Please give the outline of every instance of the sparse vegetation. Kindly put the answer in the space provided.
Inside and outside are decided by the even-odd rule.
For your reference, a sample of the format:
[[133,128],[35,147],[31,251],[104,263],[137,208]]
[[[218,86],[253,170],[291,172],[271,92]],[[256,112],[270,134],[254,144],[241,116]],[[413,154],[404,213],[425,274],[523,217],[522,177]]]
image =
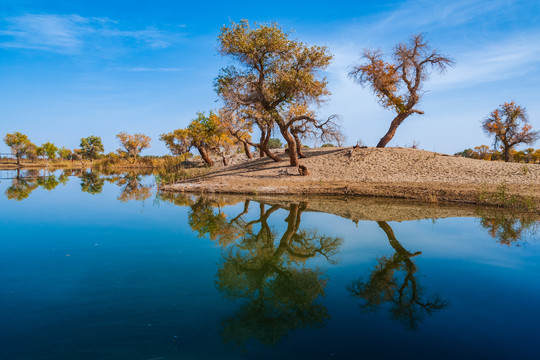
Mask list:
[[488,205],[511,209],[517,211],[536,212],[540,210],[537,207],[534,197],[510,193],[507,183],[502,183],[497,187],[495,191],[490,191],[485,188],[481,189],[478,198],[478,203]]

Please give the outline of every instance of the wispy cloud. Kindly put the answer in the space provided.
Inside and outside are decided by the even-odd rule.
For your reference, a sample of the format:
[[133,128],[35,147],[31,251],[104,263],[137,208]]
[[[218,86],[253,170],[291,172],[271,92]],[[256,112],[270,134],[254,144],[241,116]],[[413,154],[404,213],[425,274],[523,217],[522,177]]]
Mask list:
[[125,42],[135,42],[150,48],[160,49],[170,47],[176,39],[175,35],[159,29],[153,28],[138,29],[134,30],[122,28],[118,22],[107,18],[89,18],[76,15],[31,14],[4,19],[2,28],[0,28],[0,47],[7,48],[34,49],[59,53],[74,54],[79,53],[83,50],[98,46],[101,41],[119,40]]
[[467,86],[510,79],[526,75],[530,73],[537,73],[540,62],[540,44],[535,40],[540,37],[540,33],[533,33],[531,34],[512,34],[507,37],[502,39],[498,39],[478,45],[475,49],[464,50],[458,57],[456,66],[447,75],[433,77],[432,88],[445,88]]
[[143,30],[129,30],[109,29],[105,29],[101,32],[103,36],[108,37],[122,38],[127,39],[131,39],[144,44],[152,48],[166,48],[172,45],[173,39],[169,34],[161,30],[153,28],[147,28]]
[[342,28],[330,41],[335,57],[334,65],[329,70],[332,75],[344,83],[351,83],[346,75],[352,64],[357,63],[364,48],[382,47],[388,55],[396,41],[405,41],[408,35],[427,31],[428,39],[434,38],[433,45],[456,61],[456,65],[443,75],[434,74],[433,79],[429,80],[429,86],[433,88],[451,88],[504,80],[537,71],[540,60],[540,44],[537,40],[540,36],[540,28],[526,30],[520,28],[508,29],[504,32],[490,27],[492,22],[509,15],[508,11],[519,12],[519,8],[512,7],[513,0],[495,0],[491,1],[473,0],[461,0],[445,3],[425,1],[408,2],[394,10],[376,18],[357,21]]
[[498,12],[501,8],[509,5],[515,1],[509,0],[493,0],[489,1],[475,0],[459,0],[448,2],[437,2],[426,0],[421,1],[414,1],[407,2],[393,11],[389,12],[383,17],[378,16],[375,26],[371,26],[372,31],[377,32],[382,30],[386,32],[397,28],[418,27],[429,27],[431,29],[436,28],[457,26],[468,23],[479,17]]
[[62,16],[54,15],[45,15],[29,14],[24,16],[14,17],[7,19],[8,24],[5,30],[0,30],[0,35],[5,40],[0,43],[0,46],[7,48],[18,48],[48,50],[56,52],[66,52],[71,53],[79,50],[83,43],[82,34],[88,30],[88,19],[75,15]]
[[126,69],[126,71],[133,72],[179,72],[184,71],[184,68],[170,67],[172,68],[162,68],[164,67],[158,68],[138,67],[132,67],[134,68],[130,68]]

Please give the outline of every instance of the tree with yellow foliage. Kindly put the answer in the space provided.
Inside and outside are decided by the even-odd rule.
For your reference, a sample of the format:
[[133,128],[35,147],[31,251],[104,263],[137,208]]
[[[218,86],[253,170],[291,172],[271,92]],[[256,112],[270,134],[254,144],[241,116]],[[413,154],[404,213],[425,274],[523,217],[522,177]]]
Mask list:
[[479,145],[481,146],[477,146],[474,148],[475,152],[475,156],[477,159],[486,160],[491,160],[492,153],[487,145]]
[[19,132],[15,132],[11,134],[8,133],[4,138],[4,143],[11,149],[12,153],[16,158],[18,167],[20,165],[20,160],[22,156],[24,156],[33,146],[35,149],[35,145],[32,144],[27,135],[23,134]]
[[187,153],[193,148],[197,149],[201,157],[206,164],[210,166],[214,166],[214,162],[211,156],[212,153],[221,157],[224,165],[228,165],[226,155],[230,154],[234,149],[236,145],[236,141],[225,128],[222,123],[219,116],[211,110],[207,117],[204,112],[198,112],[196,118],[192,120],[186,129],[177,129],[170,133],[165,133],[160,136],[160,140],[164,141],[166,145],[174,155],[182,155]]
[[253,122],[250,121],[249,118],[241,118],[232,113],[226,109],[220,109],[220,119],[221,123],[226,131],[241,144],[247,157],[251,160],[253,157],[250,150],[250,146],[260,146],[260,144],[255,144],[251,141],[252,139],[251,135],[253,131]]
[[485,119],[482,124],[482,128],[487,135],[494,136],[494,147],[500,146],[503,153],[504,161],[510,161],[510,154],[512,149],[519,144],[533,144],[539,137],[539,132],[532,130],[532,126],[529,121],[525,108],[518,105],[514,102],[502,104]]
[[[290,130],[293,125],[301,121],[320,122],[304,113],[287,119],[287,115],[293,107],[307,107],[321,104],[330,93],[327,87],[326,79],[318,76],[319,72],[327,67],[333,57],[324,46],[312,46],[290,39],[290,33],[284,32],[276,23],[250,25],[246,19],[241,22],[222,27],[219,37],[219,51],[222,55],[231,57],[239,65],[223,68],[215,81],[215,89],[229,111],[235,112],[240,119],[246,111],[255,113],[268,123],[275,124],[288,145],[291,166],[299,166],[295,139]],[[276,156],[274,161],[281,161]]]
[[384,53],[380,50],[368,49],[364,50],[363,59],[368,62],[353,67],[349,74],[357,83],[369,86],[374,94],[378,97],[380,105],[385,108],[394,110],[396,114],[387,132],[380,140],[376,147],[385,147],[392,139],[397,129],[406,118],[413,114],[424,114],[424,112],[415,108],[423,94],[422,85],[429,78],[429,69],[434,69],[441,73],[454,64],[452,60],[431,47],[423,34],[412,35],[407,43],[399,43],[393,50],[393,62],[384,62]]
[[122,148],[118,149],[118,153],[128,158],[136,159],[141,151],[145,149],[150,147],[151,138],[148,136],[141,133],[130,135],[125,132],[122,132],[116,135],[116,137],[119,141]]

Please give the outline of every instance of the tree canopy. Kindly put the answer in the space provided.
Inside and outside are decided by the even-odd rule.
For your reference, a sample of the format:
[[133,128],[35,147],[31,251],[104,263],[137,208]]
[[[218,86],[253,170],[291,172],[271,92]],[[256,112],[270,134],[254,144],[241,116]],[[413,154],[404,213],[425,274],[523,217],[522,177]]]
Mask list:
[[116,137],[119,141],[122,148],[118,150],[119,154],[124,155],[127,157],[137,158],[140,152],[145,149],[150,147],[151,138],[148,136],[141,133],[130,135],[125,132],[122,132],[116,135]]
[[330,64],[332,57],[325,46],[310,46],[290,38],[290,33],[284,32],[276,23],[250,25],[246,19],[238,23],[233,23],[229,26],[222,26],[218,40],[220,53],[231,58],[237,64],[223,68],[215,81],[215,90],[224,102],[226,108],[237,113],[240,118],[244,112],[249,111],[256,114],[277,126],[288,145],[291,165],[298,166],[297,144],[289,129],[299,121],[308,121],[320,127],[320,122],[309,114],[296,114],[290,117],[291,109],[301,107],[306,109],[311,105],[320,105],[330,93],[327,87],[327,80],[318,74]]
[[92,135],[86,138],[81,138],[80,147],[82,155],[91,160],[96,159],[99,154],[103,153],[104,149],[102,142],[100,137]]
[[409,116],[413,114],[425,114],[416,107],[422,96],[423,84],[429,78],[430,70],[435,70],[441,73],[454,64],[453,60],[433,49],[422,33],[410,37],[409,41],[397,44],[394,48],[391,61],[385,61],[384,53],[377,49],[366,49],[362,57],[365,62],[354,66],[348,75],[358,83],[364,86],[368,86],[377,97],[381,106],[396,111],[396,116],[392,121],[388,131],[380,140],[376,147],[385,147],[395,134],[397,127]]
[[35,147],[29,139],[28,136],[19,132],[15,132],[11,134],[8,133],[4,138],[4,142],[10,148],[13,154],[17,160],[17,164],[20,165],[20,158],[27,153],[27,151],[33,147]]
[[507,163],[510,159],[510,150],[519,144],[533,144],[539,137],[539,132],[532,130],[532,126],[529,122],[528,116],[525,108],[518,105],[514,102],[509,102],[501,105],[495,110],[483,121],[482,126],[485,133],[494,137],[494,144],[495,148],[498,144],[503,152],[504,159]]
[[174,130],[173,132],[162,134],[160,138],[174,155],[181,155],[189,152],[192,148],[196,148],[206,164],[211,166],[215,163],[210,154],[220,155],[225,165],[227,164],[226,155],[230,154],[235,147],[236,141],[234,137],[224,128],[221,118],[211,110],[208,116],[203,112],[198,112],[197,117],[192,120],[187,128]]
[[41,148],[43,149],[43,153],[49,160],[57,158],[56,157],[56,156],[58,149],[54,144],[50,142],[45,142],[47,143],[42,144]]

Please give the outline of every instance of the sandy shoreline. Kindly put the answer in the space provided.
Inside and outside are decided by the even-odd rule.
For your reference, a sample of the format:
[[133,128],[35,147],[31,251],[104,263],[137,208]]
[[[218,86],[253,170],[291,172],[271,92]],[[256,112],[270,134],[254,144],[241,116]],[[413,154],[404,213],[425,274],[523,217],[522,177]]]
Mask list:
[[409,199],[431,202],[452,202],[493,205],[504,205],[495,203],[503,197],[525,199],[540,209],[540,164],[505,163],[470,159],[407,148],[365,148],[361,149],[343,148],[305,150],[307,157],[299,162],[308,168],[310,175],[301,177],[296,168],[288,166],[288,160],[277,163],[265,158],[248,161],[242,160],[231,166],[218,168],[202,177],[189,179],[178,183],[160,187],[162,191],[200,193],[218,193],[264,195],[283,195],[364,196]]

